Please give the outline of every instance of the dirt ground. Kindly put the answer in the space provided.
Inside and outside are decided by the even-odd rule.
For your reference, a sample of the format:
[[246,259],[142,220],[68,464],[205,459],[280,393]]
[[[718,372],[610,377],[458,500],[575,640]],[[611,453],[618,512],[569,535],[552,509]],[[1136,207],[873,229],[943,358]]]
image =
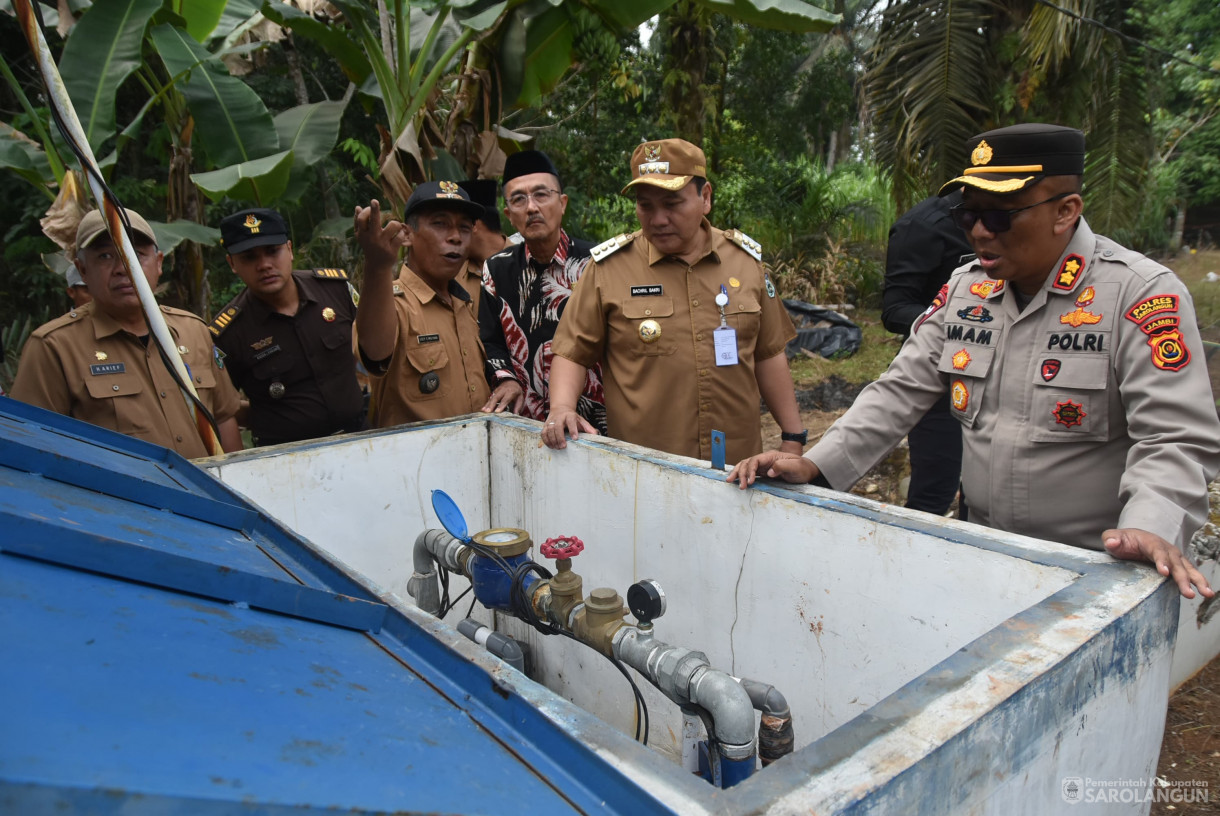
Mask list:
[[[1209,796],[1206,803],[1152,803],[1152,816],[1191,816],[1220,813],[1220,658],[1217,658],[1171,697],[1157,774],[1159,778],[1171,783],[1206,783]],[[833,376],[811,388],[798,387],[798,402],[811,445],[845,411],[862,387]],[[902,479],[910,474],[905,442],[886,460],[864,477],[851,492],[879,501],[901,505],[904,500],[900,487]],[[779,430],[770,415],[763,413],[764,450],[779,446]]]

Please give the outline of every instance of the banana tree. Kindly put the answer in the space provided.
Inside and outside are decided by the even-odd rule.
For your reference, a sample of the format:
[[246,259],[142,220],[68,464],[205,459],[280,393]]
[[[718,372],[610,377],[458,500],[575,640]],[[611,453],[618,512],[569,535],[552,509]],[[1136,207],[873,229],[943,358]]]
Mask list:
[[[103,167],[112,167],[120,151],[137,135],[147,138],[153,116],[169,136],[167,235],[207,236],[205,243],[214,242],[217,233],[201,225],[204,216],[200,191],[214,201],[226,198],[269,206],[285,195],[292,178],[327,155],[337,140],[344,102],[326,101],[302,105],[274,116],[248,85],[230,74],[221,57],[257,46],[232,46],[232,35],[261,17],[258,4],[249,0],[96,0],[71,27],[59,66],[91,147],[100,154],[109,148]],[[64,191],[64,163],[45,123],[38,117],[6,62],[3,71],[35,125],[37,139],[27,137],[10,127],[0,130],[0,168],[8,168],[47,191]],[[199,312],[206,309],[206,273],[197,239],[175,254],[175,279],[182,288],[177,299]],[[146,103],[119,131],[115,101],[118,89],[133,78],[147,91]],[[57,213],[70,207],[61,199],[52,209]],[[66,247],[72,230],[56,239]]]
[[[380,130],[379,179],[385,198],[399,211],[416,183],[429,178],[498,177],[506,154],[520,148],[522,137],[499,126],[504,111],[537,103],[573,66],[613,60],[617,55],[617,37],[673,5],[676,0],[389,0],[375,4],[348,0],[330,0],[340,12],[347,37],[316,18],[267,1],[262,13],[299,35],[316,39],[353,78],[364,77],[360,90],[383,105],[387,122]],[[753,24],[795,30],[825,30],[837,18],[805,0],[694,0],[701,5]]]

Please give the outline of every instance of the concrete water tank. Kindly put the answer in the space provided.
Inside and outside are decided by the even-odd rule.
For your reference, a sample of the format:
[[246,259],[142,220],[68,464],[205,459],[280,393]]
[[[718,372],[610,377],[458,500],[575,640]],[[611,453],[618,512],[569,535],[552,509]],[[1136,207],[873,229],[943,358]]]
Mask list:
[[[974,527],[815,488],[763,486],[742,493],[700,462],[590,437],[559,453],[540,447],[536,423],[509,417],[467,417],[444,422],[285,446],[203,461],[210,472],[359,576],[379,598],[443,639],[461,640],[449,626],[429,622],[407,597],[412,542],[422,530],[439,526],[429,501],[431,489],[443,489],[459,503],[472,530],[519,526],[535,539],[576,534],[587,547],[574,565],[591,587],[625,588],[642,577],[659,580],[668,598],[668,613],[656,623],[657,638],[704,652],[723,671],[772,684],[785,694],[793,710],[797,751],[730,790],[715,790],[678,767],[683,722],[676,707],[642,684],[652,718],[649,748],[591,732],[572,704],[626,735],[635,729],[631,696],[623,679],[594,653],[484,610],[476,615],[532,647],[531,678],[506,670],[496,676],[674,811],[696,813],[901,813],[1042,814],[1066,812],[1080,802],[1106,801],[1106,813],[1147,813],[1167,704],[1179,605],[1177,590],[1145,565],[1116,562],[1107,555]],[[465,616],[464,602],[448,622]]]

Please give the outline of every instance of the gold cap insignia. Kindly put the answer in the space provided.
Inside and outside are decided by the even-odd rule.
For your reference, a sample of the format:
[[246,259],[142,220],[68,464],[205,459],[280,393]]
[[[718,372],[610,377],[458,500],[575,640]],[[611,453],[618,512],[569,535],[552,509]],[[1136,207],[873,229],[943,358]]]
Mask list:
[[976,166],[988,164],[991,160],[993,155],[993,151],[991,147],[985,140],[981,140],[971,153],[971,163]]
[[448,194],[452,194],[457,192],[459,188],[455,182],[449,181],[440,181],[439,186],[441,191]]
[[644,157],[645,162],[658,162],[661,158],[661,148],[659,144],[645,146]]
[[662,330],[658,322],[651,319],[642,322],[639,327],[639,335],[642,341],[646,343],[653,343],[661,337]]
[[327,322],[333,322],[336,318],[336,314],[333,308],[329,307],[323,308],[322,315],[323,319]]
[[99,350],[95,352],[95,356],[98,361],[104,361],[108,359],[108,355],[104,352]]
[[253,214],[248,214],[244,221],[243,226],[253,234],[258,233],[262,221]]

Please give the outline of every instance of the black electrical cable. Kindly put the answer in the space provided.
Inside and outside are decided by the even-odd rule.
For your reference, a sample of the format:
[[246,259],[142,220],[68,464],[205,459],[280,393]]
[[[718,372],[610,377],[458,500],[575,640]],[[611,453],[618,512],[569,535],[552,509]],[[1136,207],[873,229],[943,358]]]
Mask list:
[[[72,136],[57,106],[52,103],[50,110],[55,125],[84,172],[95,181],[103,192],[103,198],[111,202],[118,214],[121,223],[129,239],[132,233],[131,225],[121,201],[109,186],[97,167],[90,162],[83,149]],[[220,436],[218,425],[212,415],[182,379],[168,356],[168,351],[162,347],[155,334],[150,332],[164,365],[179,387],[208,421],[218,440]],[[31,7],[44,40],[46,28],[39,2],[32,2]],[[136,270],[129,270],[130,274],[134,275]],[[51,94],[49,87],[46,91]]]
[[[562,635],[589,648],[593,647],[577,638],[571,633],[554,622],[539,618],[526,594],[524,580],[527,575],[533,573],[545,580],[554,576],[548,569],[533,561],[526,561],[516,566],[510,565],[500,554],[485,546],[470,540],[463,542],[478,554],[492,560],[510,579],[510,598],[512,605],[523,619],[539,632],[549,635]],[[608,659],[628,681],[633,694],[636,716],[636,726],[635,739],[646,746],[649,738],[650,723],[647,705],[635,682],[619,659],[593,649]]]

